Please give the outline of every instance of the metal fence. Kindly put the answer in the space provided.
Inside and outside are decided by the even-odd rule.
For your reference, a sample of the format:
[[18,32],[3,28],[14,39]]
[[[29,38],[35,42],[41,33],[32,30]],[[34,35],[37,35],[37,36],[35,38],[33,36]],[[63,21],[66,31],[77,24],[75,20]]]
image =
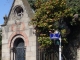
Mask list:
[[[59,49],[57,45],[56,47],[45,49],[39,49],[38,52],[39,57],[38,60],[59,60]],[[63,55],[65,54],[62,54],[62,58],[64,59],[61,60],[67,60],[65,56]]]
[[39,55],[39,59],[37,60],[59,60],[58,52],[52,49],[39,49],[38,53]]

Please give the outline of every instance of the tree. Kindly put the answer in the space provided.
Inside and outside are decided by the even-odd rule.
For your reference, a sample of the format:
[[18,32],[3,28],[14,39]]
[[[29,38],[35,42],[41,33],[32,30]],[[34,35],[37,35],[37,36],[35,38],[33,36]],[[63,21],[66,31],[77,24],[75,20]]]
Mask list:
[[[73,8],[73,13],[75,14],[76,13],[80,13],[80,8],[79,3],[80,5],[80,0],[66,0],[67,4],[70,8]],[[28,1],[33,9],[36,10],[36,6],[35,5],[37,2],[38,1],[40,0],[28,0]],[[49,0],[41,0],[43,3]],[[38,6],[38,5],[37,4],[37,6]]]
[[67,3],[69,7],[73,8],[73,12],[74,14],[77,13],[79,14],[80,12],[80,8],[79,3],[80,5],[80,0],[67,0]]
[[[49,33],[50,35],[49,31],[59,30],[60,31],[64,41],[65,39],[66,41],[67,37],[66,39],[67,33],[69,33],[69,30],[67,24],[66,26],[66,22],[65,22],[68,17],[72,18],[73,14],[72,12],[72,8],[68,8],[66,1],[67,0],[50,0],[43,3],[42,4],[42,0],[37,0],[37,3],[35,4],[36,8],[35,18],[32,20],[33,25],[36,25],[36,28],[38,35],[39,33],[38,37],[39,35],[39,40],[38,41],[40,42],[41,46],[43,46],[47,47],[52,43],[49,37]],[[70,25],[72,21],[69,21],[71,22],[68,22]]]
[[2,31],[0,27],[0,44],[1,46],[2,36]]
[[[49,0],[28,0],[29,3],[29,2],[31,7],[32,7],[33,10],[36,10],[37,8],[39,8],[40,4],[44,3],[45,2]],[[38,2],[39,2],[39,3]],[[39,4],[39,5],[38,5]]]
[[[68,60],[70,59],[71,60],[76,59],[77,46],[78,48],[80,45],[79,40],[80,40],[78,36],[80,36],[80,31],[79,33],[80,29],[80,25],[79,16],[78,17],[79,12],[80,8],[79,10],[79,4],[78,7],[73,5],[75,5],[75,4],[73,0],[69,1],[71,0],[49,0],[43,3],[42,4],[42,0],[37,0],[37,3],[34,5],[36,9],[35,12],[35,17],[32,21],[32,24],[37,26],[35,28],[38,35],[38,40],[41,46],[42,47],[43,47],[47,48],[51,46],[52,42],[49,37],[50,32],[54,32],[54,30],[59,30],[61,34],[62,40],[62,42],[66,42],[68,44],[62,44],[64,48],[63,49],[63,53],[66,57]],[[78,1],[80,0],[75,1],[79,3],[76,3],[76,4],[80,3]],[[70,2],[72,3],[67,3]],[[78,14],[75,14],[76,13]],[[67,54],[68,53],[70,54]]]
[[0,29],[0,60],[1,60],[1,52],[2,40],[2,34],[1,36],[2,32],[1,27]]
[[35,5],[34,5],[36,0],[29,0],[27,1],[31,4],[30,5],[32,8],[33,9],[35,10]]

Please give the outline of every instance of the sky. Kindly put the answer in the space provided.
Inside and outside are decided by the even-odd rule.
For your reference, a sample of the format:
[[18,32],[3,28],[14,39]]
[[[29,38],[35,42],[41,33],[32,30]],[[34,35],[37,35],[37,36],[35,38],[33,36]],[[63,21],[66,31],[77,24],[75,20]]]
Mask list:
[[6,14],[8,16],[10,10],[13,2],[13,0],[0,0],[0,24],[1,26],[4,22],[3,16],[4,17]]

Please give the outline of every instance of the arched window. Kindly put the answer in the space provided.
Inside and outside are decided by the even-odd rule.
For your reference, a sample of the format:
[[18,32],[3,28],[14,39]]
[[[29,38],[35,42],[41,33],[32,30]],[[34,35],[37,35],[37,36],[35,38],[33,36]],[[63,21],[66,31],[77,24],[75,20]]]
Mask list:
[[20,6],[16,6],[14,10],[14,12],[16,15],[17,16],[22,16],[24,11],[23,12],[23,8]]

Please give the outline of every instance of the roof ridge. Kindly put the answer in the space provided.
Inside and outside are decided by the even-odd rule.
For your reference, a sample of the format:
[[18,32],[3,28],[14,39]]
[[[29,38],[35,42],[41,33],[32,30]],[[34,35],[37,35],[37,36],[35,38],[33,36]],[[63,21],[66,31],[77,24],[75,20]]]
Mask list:
[[[32,19],[34,16],[34,14],[30,6],[30,5],[27,0],[22,0],[22,2],[25,8],[29,18]],[[4,16],[4,18],[7,18],[6,20],[4,19],[4,23],[0,26],[5,26],[7,23],[9,19],[10,15],[11,12],[13,7],[16,0],[14,0],[11,7],[10,11],[7,17]]]
[[[8,15],[7,17],[6,15],[7,19],[3,21],[5,22],[0,26],[5,26],[7,24],[11,11],[14,4],[15,0],[14,0],[10,9],[10,11]],[[2,17],[5,18],[5,17],[6,16]]]

